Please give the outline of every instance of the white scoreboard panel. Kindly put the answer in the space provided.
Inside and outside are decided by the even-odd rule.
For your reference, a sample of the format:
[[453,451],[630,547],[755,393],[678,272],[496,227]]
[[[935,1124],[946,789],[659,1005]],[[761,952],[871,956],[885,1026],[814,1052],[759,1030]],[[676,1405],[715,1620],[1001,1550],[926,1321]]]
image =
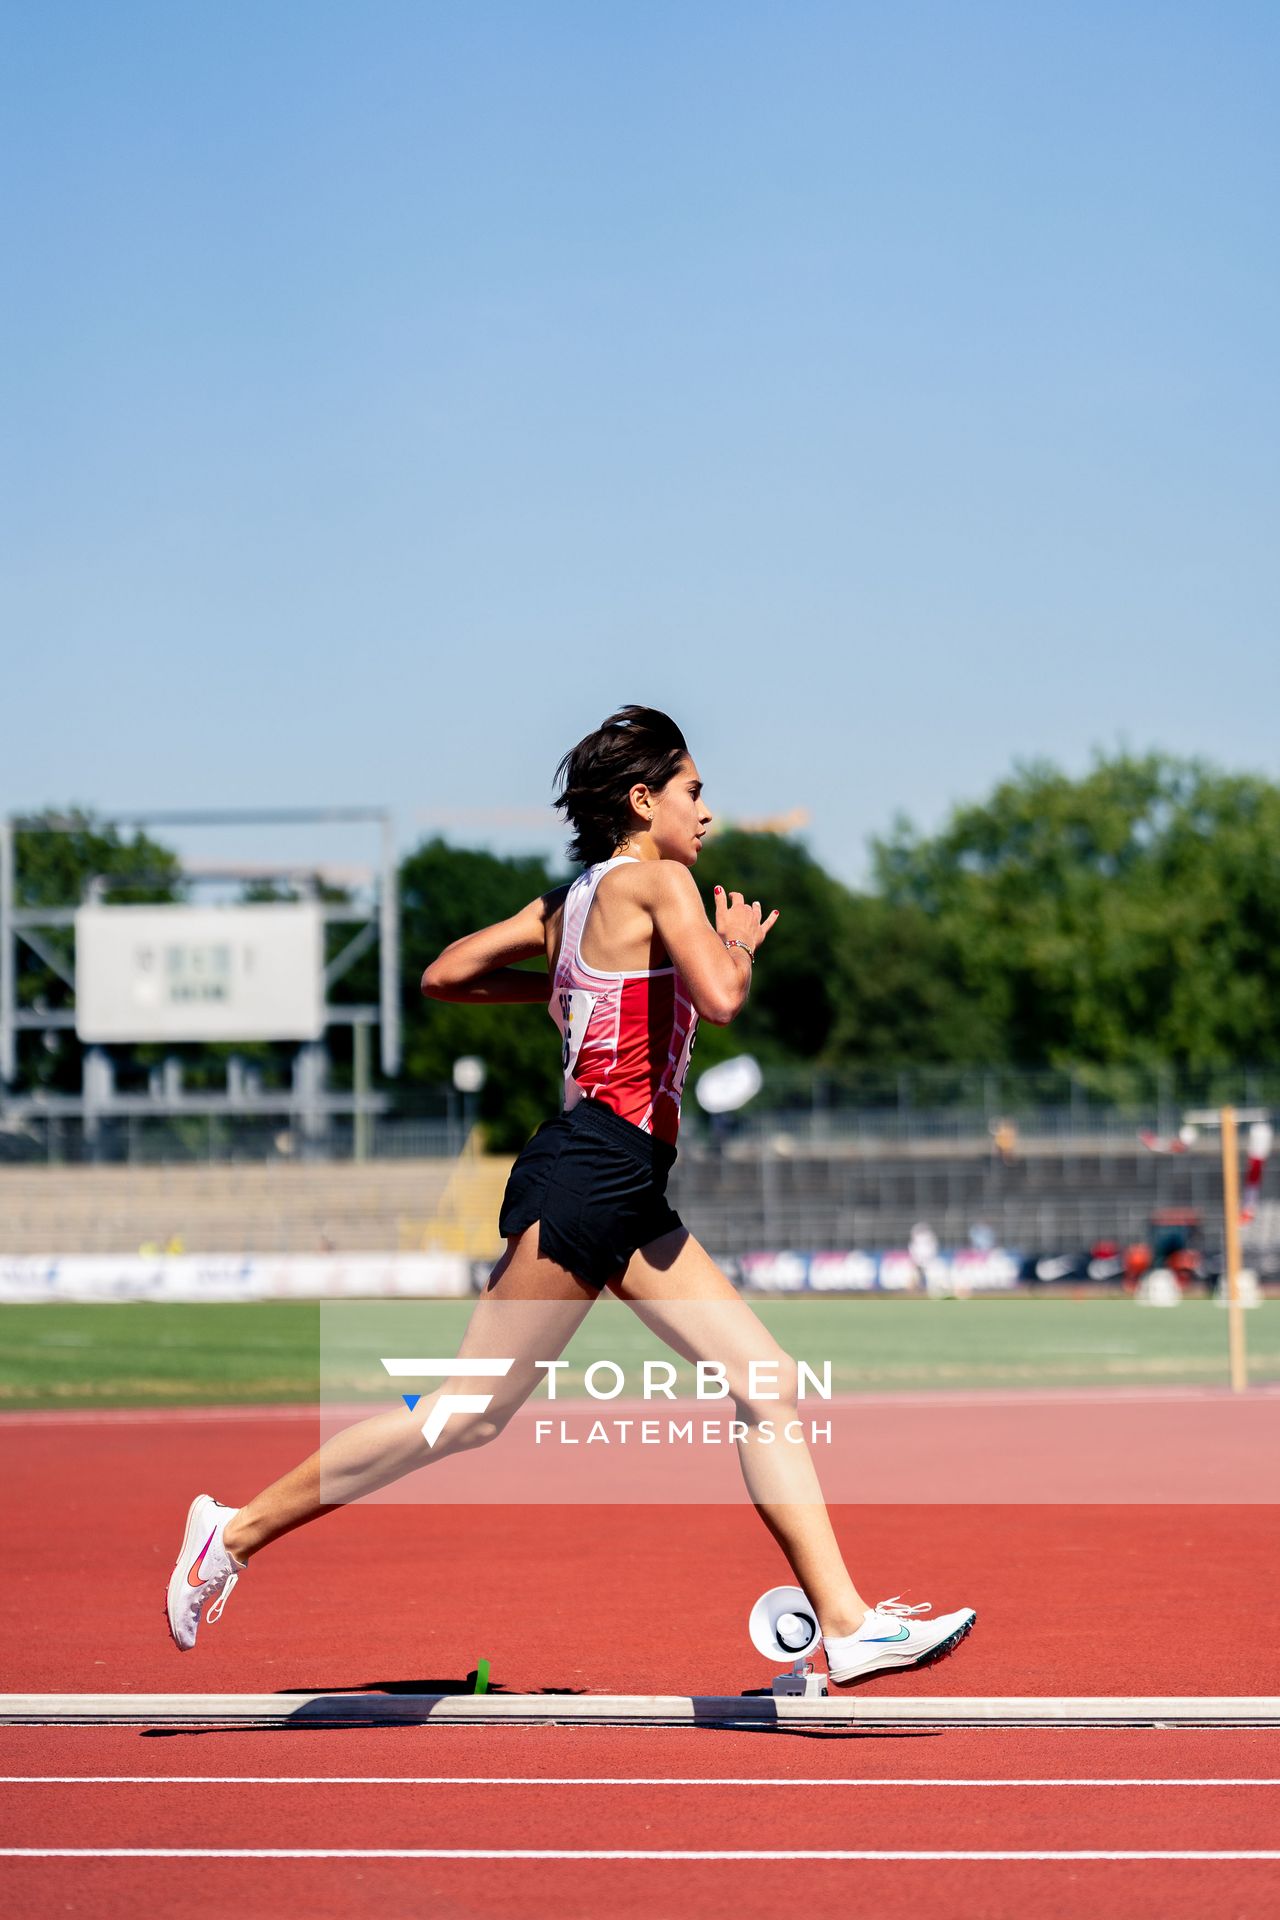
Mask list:
[[90,905],[76,913],[76,1032],[87,1043],[179,1041],[318,1040],[324,1029],[324,923],[320,906],[310,902],[219,907]]

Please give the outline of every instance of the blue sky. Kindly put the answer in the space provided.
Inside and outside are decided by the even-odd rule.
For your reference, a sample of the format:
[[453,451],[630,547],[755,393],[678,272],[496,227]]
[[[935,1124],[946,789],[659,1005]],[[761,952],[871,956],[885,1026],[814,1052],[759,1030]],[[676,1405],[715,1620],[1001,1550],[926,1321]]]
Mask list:
[[[808,806],[816,852],[851,879],[865,872],[865,839],[903,809],[926,825],[1033,754],[1082,769],[1094,747],[1155,745],[1276,773],[1279,445],[1276,363],[1280,12],[1261,4],[699,4],[229,4],[205,8],[50,3],[8,11],[0,40],[2,223],[3,804],[125,807],[368,801],[393,805],[405,843],[447,815],[454,837],[516,847],[559,844],[545,801],[558,755],[622,700],[662,704],[681,718],[717,806],[742,817]],[[200,852],[288,853],[296,842],[222,837]]]

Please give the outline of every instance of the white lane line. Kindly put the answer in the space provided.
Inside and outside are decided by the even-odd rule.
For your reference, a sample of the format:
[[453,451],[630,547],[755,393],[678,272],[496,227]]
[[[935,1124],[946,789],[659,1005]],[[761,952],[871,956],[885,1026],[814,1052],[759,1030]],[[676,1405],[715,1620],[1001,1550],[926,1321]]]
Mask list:
[[393,1848],[0,1848],[0,1858],[55,1859],[204,1859],[397,1860],[478,1861],[525,1860],[582,1862],[595,1861],[744,1862],[1103,1862],[1279,1862],[1280,1850],[931,1850],[761,1849],[749,1850],[645,1849],[614,1850]]
[[553,1776],[417,1776],[83,1775],[59,1776],[0,1774],[0,1784],[111,1785],[249,1785],[304,1786],[319,1785],[368,1786],[594,1787],[839,1788],[948,1788],[1087,1789],[1280,1787],[1280,1777],[1082,1777],[980,1778],[861,1777]]

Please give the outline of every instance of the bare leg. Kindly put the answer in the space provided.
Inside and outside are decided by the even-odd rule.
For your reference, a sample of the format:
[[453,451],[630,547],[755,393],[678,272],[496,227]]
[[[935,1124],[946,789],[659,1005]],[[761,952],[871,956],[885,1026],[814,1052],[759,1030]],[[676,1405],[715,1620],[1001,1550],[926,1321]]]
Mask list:
[[[232,1556],[241,1562],[282,1535],[434,1461],[493,1440],[543,1377],[532,1362],[557,1357],[599,1294],[538,1252],[538,1224],[510,1242],[473,1312],[460,1348],[460,1357],[514,1353],[514,1364],[505,1379],[496,1384],[492,1403],[482,1416],[455,1414],[431,1449],[420,1431],[432,1404],[445,1392],[474,1390],[474,1383],[447,1381],[433,1393],[422,1397],[412,1414],[406,1409],[378,1414],[333,1436],[320,1449],[241,1508],[225,1528],[224,1541]],[[519,1313],[503,1312],[512,1300],[523,1303]]]
[[[754,1504],[784,1552],[797,1581],[815,1607],[824,1634],[841,1637],[856,1630],[868,1609],[845,1567],[806,1442],[784,1440],[781,1429],[796,1416],[796,1367],[694,1237],[683,1230],[667,1235],[638,1251],[612,1289],[674,1350],[690,1361],[717,1360],[725,1366],[738,1417],[754,1429],[762,1419],[773,1420],[777,1437],[766,1445],[751,1434],[737,1446],[744,1480]],[[777,1397],[750,1396],[749,1363],[768,1363],[779,1383]]]

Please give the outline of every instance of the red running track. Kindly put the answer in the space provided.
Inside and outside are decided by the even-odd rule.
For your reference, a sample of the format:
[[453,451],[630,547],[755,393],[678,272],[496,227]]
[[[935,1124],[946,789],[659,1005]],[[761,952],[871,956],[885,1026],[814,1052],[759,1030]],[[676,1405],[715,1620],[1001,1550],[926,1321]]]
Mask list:
[[[353,1849],[738,1852],[1256,1852],[1280,1849],[1280,1736],[1264,1733],[941,1732],[879,1733],[431,1727],[260,1732],[26,1728],[0,1731],[0,1847],[40,1848]],[[361,1508],[340,1513],[283,1541],[254,1565],[192,1657],[171,1649],[159,1607],[189,1497],[203,1488],[234,1501],[305,1452],[314,1420],[0,1426],[0,1473],[15,1488],[0,1609],[0,1667],[4,1691],[281,1691],[459,1683],[482,1654],[509,1691],[734,1692],[768,1678],[744,1637],[749,1602],[786,1569],[749,1508]],[[840,1508],[835,1519],[864,1589],[978,1607],[979,1627],[950,1662],[868,1684],[880,1693],[1276,1693],[1280,1667],[1261,1607],[1280,1573],[1274,1508],[973,1506]],[[1256,1860],[800,1860],[363,1859],[0,1858],[0,1904],[20,1915],[178,1913],[226,1902],[242,1914],[532,1916],[773,1915],[788,1907],[894,1915],[1247,1914],[1275,1911],[1280,1862]],[[1137,1778],[1264,1785],[1061,1785]],[[367,1784],[371,1775],[415,1776],[412,1784]]]

